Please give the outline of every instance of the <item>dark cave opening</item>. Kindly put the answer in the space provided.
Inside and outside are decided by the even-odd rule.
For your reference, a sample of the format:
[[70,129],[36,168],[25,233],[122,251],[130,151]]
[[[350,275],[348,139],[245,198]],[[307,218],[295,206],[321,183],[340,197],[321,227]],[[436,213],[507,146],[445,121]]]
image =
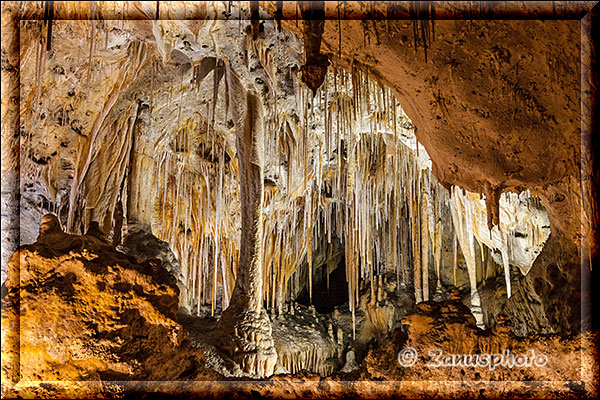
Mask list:
[[[327,270],[326,263],[315,271],[313,277],[312,300],[312,305],[314,305],[316,311],[322,314],[328,314],[333,312],[335,308],[342,305],[348,301],[348,284],[346,279],[345,258],[342,256],[335,269],[329,273],[329,281],[327,278]],[[308,306],[311,305],[308,288],[307,284],[302,290],[296,301],[300,304]]]

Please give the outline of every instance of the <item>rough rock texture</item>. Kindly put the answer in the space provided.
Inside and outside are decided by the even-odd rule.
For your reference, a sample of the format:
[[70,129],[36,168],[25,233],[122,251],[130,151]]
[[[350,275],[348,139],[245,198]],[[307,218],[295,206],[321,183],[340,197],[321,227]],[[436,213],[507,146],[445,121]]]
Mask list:
[[[587,33],[581,34],[579,20],[539,20],[533,21],[469,20],[469,14],[481,17],[493,11],[502,15],[502,5],[488,3],[477,8],[463,4],[435,3],[435,15],[451,18],[459,14],[468,20],[441,20],[417,22],[405,20],[389,20],[382,27],[373,21],[364,20],[366,16],[413,15],[407,4],[390,5],[386,10],[365,9],[354,3],[348,3],[338,11],[333,4],[327,5],[325,14],[333,20],[350,16],[356,20],[325,23],[321,52],[327,53],[335,65],[345,65],[349,70],[354,65],[366,66],[377,79],[393,89],[406,112],[416,126],[416,135],[431,157],[434,174],[442,184],[458,186],[494,199],[501,192],[529,189],[539,195],[548,213],[553,235],[562,239],[564,246],[551,251],[560,259],[580,259],[580,249],[589,249],[590,256],[598,251],[593,234],[598,218],[593,206],[583,210],[582,190],[587,198],[591,176],[580,174],[582,157],[587,160],[590,156],[586,147],[582,146],[580,90],[580,43]],[[566,320],[578,320],[578,309],[564,303],[551,305],[545,302],[556,296],[550,286],[539,281],[537,288],[545,310],[557,316],[549,318],[554,329],[563,329]],[[579,294],[579,270],[574,267],[558,268],[566,273],[563,289],[574,296]],[[594,4],[572,3],[560,6],[561,13],[579,9],[584,15]],[[498,214],[491,202],[486,202],[489,216]],[[536,275],[541,277],[544,268],[538,263]],[[294,11],[284,7],[283,14],[292,16]],[[283,25],[299,33],[292,22]],[[584,48],[584,57],[590,57],[590,48]],[[426,23],[431,31],[421,34]],[[422,10],[427,4],[413,6]]]
[[240,369],[254,377],[267,377],[273,374],[277,360],[277,356],[272,335],[271,323],[264,309],[257,311],[252,310],[233,304],[222,315],[216,330],[221,333],[218,343],[218,347],[223,350],[238,364]]
[[[364,65],[383,83],[393,88],[407,114],[417,127],[416,134],[432,158],[434,175],[445,185],[455,185],[496,199],[501,191],[531,189],[540,195],[549,214],[553,232],[578,245],[591,245],[590,255],[596,252],[593,230],[598,220],[597,208],[588,204],[582,214],[581,187],[586,197],[593,193],[590,188],[590,149],[582,145],[580,113],[580,41],[584,40],[584,58],[593,57],[594,48],[586,44],[588,31],[580,35],[579,16],[589,12],[594,3],[574,2],[560,5],[523,7],[520,12],[536,15],[573,15],[573,20],[548,20],[526,21],[477,20],[492,15],[501,17],[511,9],[503,4],[436,3],[392,4],[380,9],[362,7],[357,3],[348,2],[338,9],[332,4],[325,5],[325,15],[334,21],[325,24],[321,51],[328,54],[335,65]],[[364,21],[370,17],[387,17],[414,18],[419,12],[427,18],[455,18],[459,16],[467,20],[442,20],[429,21],[388,20],[383,27],[372,21]],[[291,19],[295,10],[291,6],[283,8],[283,14]],[[580,175],[583,148],[586,163],[585,176]],[[300,31],[289,21],[285,26],[294,31]],[[336,18],[356,18],[356,20],[335,22]],[[490,215],[495,215],[493,204],[488,202]],[[588,83],[589,93],[593,95],[593,88]]]
[[370,284],[365,286],[362,291],[359,303],[359,309],[363,312],[366,317],[364,322],[360,328],[359,340],[366,342],[374,339],[378,340],[386,334],[394,330],[400,322],[403,316],[413,311],[415,304],[414,294],[412,290],[405,285],[396,281],[394,276],[389,275],[381,275],[373,282],[374,290],[370,291]]
[[180,306],[182,301],[186,296],[183,292],[187,290],[184,283],[180,265],[178,261],[167,243],[157,238],[151,233],[145,230],[139,229],[129,231],[122,245],[117,249],[135,258],[138,263],[143,263],[151,260],[160,261],[163,267],[175,278],[179,292],[178,298]]
[[[222,24],[184,18],[228,17],[224,4],[130,2],[115,5],[101,2],[56,3],[57,16],[75,21],[23,22],[20,36],[16,34],[18,21],[43,13],[43,6],[13,3],[2,7],[2,181],[2,263],[4,280],[6,261],[18,244],[18,219],[6,220],[19,209],[18,180],[13,171],[21,157],[22,240],[34,242],[38,220],[49,210],[58,214],[71,233],[87,231],[85,243],[117,243],[129,220],[122,221],[124,213],[151,224],[155,233],[170,244],[178,255],[184,280],[197,290],[181,296],[213,308],[226,307],[236,273],[237,246],[237,191],[237,158],[231,138],[235,121],[220,117],[225,103],[218,86],[225,67],[217,57],[226,54],[247,88],[255,87],[266,109],[288,107],[297,90],[297,42],[289,32],[272,36],[273,23],[253,21],[250,28],[254,42],[246,40],[246,23]],[[431,155],[434,173],[444,185],[456,184],[486,196],[487,224],[503,222],[497,205],[502,191],[530,190],[542,198],[550,218],[552,236],[525,278],[508,268],[513,297],[509,298],[497,275],[486,280],[490,258],[499,257],[480,247],[482,257],[470,263],[477,275],[470,281],[458,255],[458,279],[453,279],[447,249],[430,264],[425,225],[419,230],[425,239],[414,247],[425,255],[413,277],[423,298],[445,299],[448,283],[454,281],[468,297],[478,284],[484,325],[503,328],[502,313],[512,320],[512,331],[520,335],[551,332],[572,333],[578,331],[581,296],[579,246],[590,235],[589,224],[595,212],[581,211],[590,176],[579,172],[579,162],[587,159],[578,131],[586,124],[579,119],[579,84],[586,79],[585,67],[578,71],[579,56],[591,56],[584,42],[579,49],[580,25],[577,14],[571,21],[524,21],[468,20],[466,6],[481,17],[503,3],[405,3],[375,7],[376,3],[327,3],[328,22],[311,24],[323,30],[323,37],[308,43],[309,54],[320,56],[315,82],[322,78],[326,60],[353,73],[359,69],[393,90],[417,128],[416,135]],[[312,274],[312,221],[302,220],[304,232],[289,224],[285,235],[276,235],[281,213],[308,204],[300,189],[284,188],[300,201],[273,202],[262,211],[268,220],[263,249],[259,249],[260,233],[248,238],[272,267],[274,253],[287,268],[273,269],[247,288],[272,287],[271,308],[282,306],[282,296],[275,292],[302,261],[288,259],[271,249],[288,248],[301,260],[307,252],[308,271]],[[257,296],[251,296],[255,305],[250,313],[235,300],[223,326],[233,329],[237,339],[227,342],[251,372],[271,368],[274,357],[270,323]],[[387,281],[361,298],[357,316],[342,313],[337,320],[345,339],[352,335],[352,317],[358,320],[358,340],[384,337],[406,311],[394,303]],[[281,143],[299,142],[297,113],[288,118],[283,142],[270,143],[273,155],[264,184],[268,195],[284,191]],[[461,16],[463,21],[373,21],[400,11],[412,17]],[[489,346],[462,311],[467,328],[451,327],[467,337],[465,346]],[[267,10],[278,6],[288,20],[284,25],[300,34],[308,24],[294,24],[292,6],[262,2]],[[522,7],[565,13],[570,6],[554,2]],[[308,156],[303,136],[304,158],[303,172],[320,157]],[[121,22],[131,15],[148,19],[163,17],[170,20]],[[309,237],[309,241],[295,241],[296,247],[286,246],[290,237]],[[78,21],[80,15],[114,21]],[[262,192],[262,178],[251,180],[255,190]],[[65,276],[58,288],[77,286]],[[300,373],[297,378],[316,382],[315,375]],[[257,350],[269,353],[264,359],[249,355]],[[24,145],[21,155],[14,145],[19,137]],[[366,374],[362,371],[339,377],[349,379]],[[364,348],[351,351],[360,362]],[[289,168],[292,153],[289,146],[285,162]],[[441,314],[436,305],[424,313]],[[444,335],[443,329],[431,329],[431,333]],[[436,339],[415,331],[429,342]],[[286,51],[282,62],[279,41]],[[23,86],[19,105],[19,78]],[[583,9],[589,6],[579,3],[572,7]],[[355,21],[334,21],[351,16]],[[201,183],[202,191],[188,182]],[[52,25],[53,40],[46,36]],[[264,74],[256,64],[267,66]],[[218,247],[226,253],[216,257]]]
[[[562,395],[592,397],[597,393],[597,380],[585,366],[594,364],[594,336],[575,335],[569,338],[557,336],[531,336],[526,339],[518,338],[511,334],[509,320],[499,316],[497,326],[492,330],[483,331],[476,328],[474,318],[467,307],[463,305],[456,291],[451,294],[451,299],[442,303],[426,302],[417,305],[415,313],[403,318],[405,329],[399,328],[386,338],[380,347],[369,354],[364,361],[365,368],[372,378],[392,380],[462,381],[521,381],[522,391],[529,381],[543,381],[550,380],[574,382],[582,379],[589,383],[584,386],[566,386]],[[480,357],[479,362],[462,356],[467,355],[504,354],[507,350],[514,356],[517,363],[527,354],[529,365],[522,366],[509,364],[511,356],[505,355],[506,364],[490,368],[492,362]],[[480,390],[483,395],[487,388],[469,385],[458,392],[473,395]],[[553,396],[560,395],[561,391],[551,392]],[[477,362],[481,364],[473,366]]]
[[100,231],[91,231],[82,236],[64,234],[55,216],[48,215],[43,218],[38,240],[34,244],[21,247],[9,263],[9,278],[3,286],[2,303],[2,395],[10,395],[11,386],[4,383],[21,381],[142,380],[212,379],[218,377],[214,372],[205,370],[202,352],[191,347],[181,326],[175,319],[179,292],[174,279],[159,260],[154,259],[138,265],[135,260],[116,251],[108,244]]
[[[274,24],[263,21],[254,42],[246,35],[246,24],[165,20],[153,24],[149,21],[95,23],[55,21],[51,52],[36,54],[38,34],[45,40],[46,31],[32,21],[24,23],[21,36],[23,98],[22,113],[41,117],[24,119],[22,133],[24,148],[21,171],[26,182],[21,200],[25,221],[21,234],[23,241],[34,240],[32,227],[46,210],[54,209],[69,226],[70,232],[78,232],[96,217],[107,232],[121,212],[127,215],[126,226],[133,217],[152,226],[154,234],[168,242],[178,256],[184,281],[194,289],[183,294],[182,303],[193,309],[210,302],[214,313],[218,298],[226,309],[233,285],[238,255],[237,206],[236,157],[232,139],[236,121],[230,120],[223,109],[235,110],[222,88],[228,85],[224,73],[226,60],[246,89],[255,91],[265,109],[288,110],[297,91],[297,41],[288,33],[274,32]],[[577,33],[572,22],[435,21],[435,40],[428,41],[428,62],[421,58],[422,38],[416,51],[410,46],[413,33],[410,21],[369,22],[328,20],[324,25],[323,41],[307,40],[307,55],[325,54],[350,72],[357,66],[391,88],[414,119],[416,133],[432,156],[434,172],[444,184],[457,183],[485,195],[492,220],[499,216],[492,201],[501,190],[532,188],[541,192],[539,161],[530,168],[526,163],[545,155],[539,147],[539,131],[548,131],[569,145],[548,156],[564,158],[575,137],[571,130],[578,122],[565,119],[577,106],[571,96],[577,77],[569,63],[578,48],[567,44]],[[265,161],[274,192],[290,194],[270,207],[267,229],[274,244],[283,239],[276,215],[290,205],[289,198],[309,199],[299,189],[284,187],[282,169],[303,170],[292,164],[289,148],[271,150],[272,157]],[[578,158],[566,157],[568,173],[574,176],[549,196],[561,205],[563,217],[551,220],[553,229],[569,222],[579,203],[573,199],[577,177],[569,171]],[[270,283],[280,289],[298,264],[264,246],[265,257],[279,258],[285,276]],[[285,143],[304,140],[297,129],[299,110],[293,110],[285,128]],[[555,77],[533,67],[541,60],[567,66],[563,74]],[[110,7],[86,5],[79,12],[112,16]],[[522,169],[500,184],[497,175],[513,163]],[[218,9],[194,4],[187,11],[198,17]],[[178,17],[176,4],[162,4],[161,17]],[[135,4],[122,12],[156,13],[148,4]],[[519,102],[524,97],[542,104],[532,111]],[[317,156],[300,152],[305,164],[316,165]],[[445,163],[456,163],[457,173],[450,178]],[[357,4],[345,4],[340,9],[340,19]],[[544,36],[544,41],[532,43],[525,33]],[[428,292],[431,279],[425,278],[417,289]],[[300,33],[301,26],[287,20],[285,26]],[[270,302],[282,304],[281,294],[272,293]],[[552,163],[551,174],[560,175],[560,163]],[[297,257],[310,252],[305,242]],[[549,110],[537,119],[533,118],[544,106]],[[493,89],[479,95],[475,86]],[[510,126],[511,132],[498,131],[498,126]],[[516,37],[504,40],[514,30],[520,31]],[[235,213],[223,212],[226,203]],[[524,81],[529,75],[536,85]],[[456,60],[446,63],[449,54]],[[120,232],[110,232],[113,240]],[[568,110],[556,108],[563,103]]]
[[[579,179],[581,145],[580,134],[579,74],[576,67],[579,63],[580,47],[579,21],[439,21],[435,22],[435,37],[428,43],[426,63],[421,39],[414,38],[412,22],[408,21],[388,21],[384,29],[359,21],[342,21],[340,34],[336,23],[326,24],[322,46],[332,54],[337,62],[349,65],[355,63],[367,66],[386,84],[393,88],[407,114],[417,127],[416,136],[427,150],[433,162],[433,171],[442,184],[460,186],[473,192],[491,195],[492,191],[530,188],[545,192],[560,191],[566,200],[578,206],[566,213],[556,196],[542,196],[555,229],[565,232],[566,237],[575,242],[579,240],[581,199],[574,185]],[[412,45],[417,40],[417,51]],[[549,139],[555,144],[548,147]]]
[[[582,304],[588,304],[590,294],[582,289],[582,282],[591,279],[590,274],[581,264],[581,260],[572,255],[577,254],[575,249],[569,247],[568,241],[557,234],[551,234],[548,242],[536,260],[527,276],[520,278],[524,299],[518,297],[509,299],[507,304],[506,315],[510,317],[514,325],[520,324],[519,332],[523,335],[527,333],[527,329],[536,333],[541,333],[545,331],[565,334],[569,333],[573,334],[591,328],[591,314],[581,316]],[[529,323],[528,318],[538,319],[542,321],[547,320],[548,325],[541,330],[537,330],[538,323]],[[529,312],[524,312],[523,308],[529,309]]]
[[305,370],[324,376],[328,376],[341,367],[340,359],[344,348],[344,338],[328,315],[323,315],[316,313],[314,307],[308,308],[300,305],[290,304],[289,307],[295,307],[294,311],[289,311],[277,318],[273,319],[273,337],[278,359],[278,363],[275,369],[275,374],[295,374],[300,371]]
[[3,3],[1,18],[2,35],[1,39],[2,57],[1,78],[2,82],[1,91],[1,113],[2,117],[1,132],[1,216],[2,220],[1,233],[1,265],[0,270],[1,282],[5,281],[7,273],[7,263],[18,246],[19,242],[19,173],[15,165],[18,161],[19,147],[18,143],[19,119],[19,42],[18,35],[19,13],[17,9],[17,3],[13,3],[9,9]]

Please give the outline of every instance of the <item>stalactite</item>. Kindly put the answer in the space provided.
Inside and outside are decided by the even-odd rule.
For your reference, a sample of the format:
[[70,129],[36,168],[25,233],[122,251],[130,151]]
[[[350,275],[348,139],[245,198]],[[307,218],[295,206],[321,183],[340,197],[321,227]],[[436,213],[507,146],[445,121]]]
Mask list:
[[49,51],[51,50],[52,34],[52,30],[54,14],[54,1],[45,1],[45,12],[44,19],[47,24],[47,41],[46,50]]
[[452,204],[451,210],[453,222],[459,243],[467,265],[467,270],[469,278],[471,294],[471,310],[477,322],[478,326],[482,327],[483,323],[480,299],[477,286],[476,275],[476,267],[474,243],[475,239],[471,227],[472,216],[468,204],[463,202],[458,188],[453,187]]
[[416,199],[417,194],[414,193],[414,187],[413,192],[409,201],[410,209],[412,235],[413,263],[414,268],[413,277],[416,303],[423,301],[422,282],[422,274],[421,270],[422,266],[421,261],[421,255],[422,253],[420,243],[420,235],[421,231],[420,226],[421,222],[418,216],[418,210],[417,212],[418,203]]
[[455,287],[457,284],[457,264],[458,248],[458,244],[457,235],[456,232],[453,236],[453,283]]
[[90,39],[89,41],[90,43],[88,60],[87,79],[87,86],[89,89],[91,80],[92,63],[95,45],[96,29],[96,22],[94,18],[95,10],[95,5],[96,7],[95,1],[90,1],[90,10],[92,17],[89,22],[91,26]]
[[[410,286],[412,274],[417,303],[429,299],[429,269],[434,266],[437,280],[436,294],[440,288],[445,240],[451,240],[445,235],[448,193],[424,167],[423,159],[427,157],[414,137],[414,131],[404,128],[402,122],[406,117],[390,89],[383,87],[368,70],[355,63],[349,71],[333,69],[324,76],[323,85],[315,91],[299,82],[295,88],[295,106],[290,110],[278,103],[277,81],[266,72],[269,82],[269,104],[264,105],[264,157],[274,176],[264,180],[263,230],[260,243],[262,252],[262,303],[275,316],[285,311],[284,302],[295,298],[306,287],[311,302],[314,294],[313,277],[317,275],[319,254],[328,248],[326,256],[334,259],[332,242],[342,243],[354,339],[356,334],[361,284],[370,283],[371,299],[377,299],[378,280],[388,272],[395,274],[398,292]],[[214,57],[207,57],[189,71],[170,81],[161,83],[164,73],[158,62],[152,61],[150,75],[150,127],[163,107],[177,113],[175,135],[161,131],[152,136],[156,154],[152,178],[156,183],[155,205],[157,218],[152,224],[157,236],[170,244],[181,266],[187,288],[185,306],[198,314],[209,312],[215,316],[228,308],[240,266],[239,207],[237,184],[241,177],[237,159],[227,143],[229,112],[230,101],[225,100],[231,88],[227,80],[219,86],[225,65]],[[455,227],[453,251],[453,280],[456,285],[458,246],[470,248],[472,237],[462,238],[461,230]],[[253,48],[265,70],[269,69],[270,57],[259,39]],[[197,113],[190,116],[184,104],[189,93],[198,99]],[[329,285],[329,275],[341,258],[325,261],[324,278]],[[319,355],[307,355],[307,366],[320,364]],[[538,231],[531,225],[528,234],[533,243],[538,243]],[[73,199],[73,214],[81,207],[81,200]],[[211,71],[213,75],[212,83],[203,81]],[[468,261],[469,275],[474,277],[472,263]],[[82,166],[74,176],[85,176]],[[511,250],[507,247],[506,256],[511,259]],[[164,98],[154,97],[156,89]],[[118,88],[121,94],[127,85]],[[341,53],[341,23],[339,29]]]
[[330,63],[327,55],[320,52],[321,39],[324,29],[325,20],[324,1],[316,1],[303,3],[301,10],[304,21],[304,39],[306,58],[305,62],[301,69],[303,82],[311,89],[314,97],[318,88],[322,85]]
[[[436,293],[440,295],[442,288],[440,271],[442,260],[442,222],[439,216],[435,223],[435,234],[433,242],[434,252],[434,257],[436,273]],[[439,208],[436,213],[438,216],[440,213]]]
[[422,278],[421,283],[422,295],[423,301],[429,301],[429,259],[430,241],[431,241],[429,225],[430,214],[429,199],[426,191],[424,191],[421,198],[421,213],[420,217],[421,237],[421,252],[420,256],[422,264],[421,267]]

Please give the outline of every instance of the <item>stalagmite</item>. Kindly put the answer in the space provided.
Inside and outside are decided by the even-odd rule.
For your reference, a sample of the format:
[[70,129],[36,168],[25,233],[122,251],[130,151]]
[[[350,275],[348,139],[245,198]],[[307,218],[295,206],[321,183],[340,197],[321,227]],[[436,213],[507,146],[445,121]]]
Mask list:
[[457,266],[458,246],[458,241],[456,232],[453,236],[453,283],[455,287],[457,283]]
[[410,209],[412,234],[413,266],[414,266],[413,273],[413,278],[416,302],[418,303],[423,301],[422,281],[422,272],[421,255],[422,253],[420,243],[420,226],[421,222],[418,217],[416,210],[418,206],[416,199],[413,197],[409,204],[411,204]]
[[436,272],[436,293],[439,294],[441,293],[442,287],[440,271],[442,260],[442,223],[439,218],[435,223],[435,237],[433,242],[434,244],[434,256]]
[[355,359],[355,354],[353,350],[351,350],[346,353],[346,362],[344,366],[341,371],[341,372],[348,373],[353,371],[359,368],[359,367]]
[[[500,103],[494,104],[475,86],[490,67],[501,78],[517,63],[514,79],[523,77],[543,54],[536,51],[520,62],[521,52],[498,43],[479,70],[459,51],[439,75],[425,76],[423,67],[435,67],[457,39],[473,40],[472,27],[442,27],[440,44],[431,43],[433,11],[411,2],[409,11],[427,19],[423,23],[403,24],[407,7],[390,4],[382,15],[376,3],[338,2],[337,13],[351,9],[348,22],[330,20],[336,4],[303,1],[297,11],[303,18],[293,29],[292,7],[280,1],[243,3],[95,2],[73,6],[81,11],[65,16],[72,3],[46,2],[46,16],[11,3],[6,8],[17,12],[17,41],[3,51],[2,74],[18,78],[9,88],[9,127],[3,130],[10,142],[21,139],[21,146],[2,160],[21,185],[22,192],[3,190],[10,210],[20,210],[21,228],[9,245],[27,250],[38,234],[31,223],[41,220],[38,244],[50,243],[49,234],[70,241],[106,245],[108,256],[94,250],[82,254],[106,279],[96,285],[99,295],[88,298],[114,307],[128,321],[107,324],[139,359],[131,369],[112,365],[87,375],[100,379],[144,373],[145,363],[160,364],[160,359],[139,351],[125,337],[139,328],[138,319],[152,327],[133,338],[150,343],[166,322],[172,346],[159,349],[173,352],[182,365],[174,379],[203,380],[206,366],[230,381],[268,378],[275,371],[314,380],[304,369],[324,375],[342,371],[376,379],[411,374],[410,367],[382,371],[387,359],[382,352],[399,349],[389,339],[407,339],[421,352],[416,336],[442,336],[472,319],[458,301],[467,303],[479,326],[499,326],[484,333],[460,328],[457,353],[488,352],[486,340],[507,332],[497,312],[509,314],[515,332],[571,324],[571,315],[557,315],[551,306],[562,302],[547,295],[551,288],[562,295],[571,287],[571,259],[557,234],[538,260],[551,231],[542,199],[552,217],[577,206],[576,182],[561,181],[581,157],[568,142],[555,158],[538,143],[517,137],[540,121],[552,136],[557,124],[546,101],[555,91],[520,84],[513,94],[501,90],[513,77],[493,85]],[[49,280],[52,297],[65,289],[79,293],[82,281],[69,276],[52,283],[65,266],[84,272],[69,253]],[[139,233],[154,240],[142,250],[161,256],[137,261],[127,242]],[[564,90],[571,51],[566,50],[546,61],[565,70],[556,84]],[[427,52],[424,64],[406,58],[406,35]],[[430,159],[397,99],[403,100],[434,160]],[[502,124],[502,109],[515,97],[514,125]],[[545,172],[530,162],[534,152],[555,161]],[[499,137],[492,127],[517,127],[512,136]],[[446,87],[453,79],[469,85],[468,92]],[[559,235],[571,222],[566,214],[553,229]],[[69,323],[81,322],[62,308],[53,307]],[[386,34],[372,21],[387,15]],[[494,39],[493,29],[486,29],[478,44]],[[81,352],[72,352],[79,369],[86,367]],[[477,82],[466,82],[460,75],[472,70]],[[423,318],[434,322],[433,329],[423,332]],[[141,267],[114,275],[134,261]],[[418,314],[412,326],[403,318],[414,311]],[[565,116],[573,104],[556,103]],[[463,184],[476,192],[447,186],[450,182]],[[444,323],[447,311],[453,314],[451,324]],[[166,364],[156,372],[175,371]],[[577,134],[577,129],[568,129],[566,138]],[[545,271],[554,254],[560,257]],[[141,13],[131,24],[126,17]],[[147,302],[161,304],[155,311]],[[167,285],[152,287],[153,280]]]
[[[413,285],[416,302],[430,300],[430,272],[435,268],[437,294],[442,291],[445,247],[452,249],[452,283],[457,284],[459,248],[465,253],[475,311],[478,302],[474,240],[490,260],[486,246],[500,253],[509,297],[511,265],[526,273],[549,234],[543,214],[531,196],[487,190],[485,199],[457,192],[449,203],[447,189],[441,186],[431,172],[431,162],[392,91],[380,82],[377,75],[356,61],[345,70],[320,65],[323,79],[316,88],[304,84],[297,71],[306,44],[306,68],[312,56],[320,57],[320,41],[297,42],[298,54],[293,54],[294,42],[286,37],[286,48],[272,43],[260,31],[270,29],[271,21],[253,22],[254,41],[237,33],[236,27],[216,19],[193,33],[197,41],[206,37],[199,50],[185,43],[168,20],[151,22],[158,53],[146,57],[147,47],[132,45],[110,64],[116,66],[99,98],[100,110],[89,123],[89,132],[79,133],[70,191],[61,199],[52,176],[58,165],[32,166],[27,156],[21,166],[47,190],[54,210],[66,210],[66,231],[86,229],[93,220],[119,225],[122,203],[123,232],[128,224],[138,224],[169,244],[178,261],[185,286],[180,295],[181,305],[192,314],[220,316],[220,325],[231,340],[224,348],[253,376],[270,375],[274,361],[270,325],[263,308],[284,321],[286,313],[298,315],[301,308],[287,305],[306,290],[309,303],[315,300],[318,275],[322,268],[324,285],[334,286],[332,273],[343,258],[353,339],[360,336],[362,290],[369,290],[372,303],[387,301],[384,280],[387,273],[395,276],[398,295]],[[38,83],[28,100],[35,109],[47,107],[46,53],[43,44],[30,48],[23,60],[37,60],[31,80]],[[93,33],[82,47],[83,80],[88,66],[95,81],[98,68],[92,66],[115,47],[110,27],[105,25],[107,46],[101,50]],[[50,134],[48,121],[38,118],[24,122],[28,131],[39,130]],[[319,365],[321,355],[306,349],[304,364],[294,359],[295,365]],[[119,155],[105,164],[101,150],[109,144]],[[382,310],[373,320],[388,329],[388,318]],[[120,193],[107,200],[105,194],[115,181]],[[451,209],[455,232],[445,229]],[[131,82],[147,82],[146,94]],[[149,116],[136,115],[149,102]],[[190,64],[174,64],[173,53]],[[323,21],[306,21],[306,27],[321,26]],[[137,100],[135,107],[127,106],[128,96]],[[495,226],[485,228],[492,212]],[[61,128],[70,129],[63,113]],[[510,207],[521,217],[512,219]],[[53,37],[53,49],[61,42]],[[489,212],[489,204],[500,206]],[[102,176],[98,186],[93,179]]]

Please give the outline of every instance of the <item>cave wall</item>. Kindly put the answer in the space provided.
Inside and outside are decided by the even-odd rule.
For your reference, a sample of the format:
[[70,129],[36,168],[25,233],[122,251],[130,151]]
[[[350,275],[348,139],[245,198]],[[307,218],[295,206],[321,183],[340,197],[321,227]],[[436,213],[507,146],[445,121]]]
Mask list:
[[[431,157],[435,176],[445,185],[456,185],[492,198],[502,192],[529,189],[541,198],[550,218],[552,233],[550,240],[528,276],[519,278],[519,284],[526,285],[527,299],[520,295],[509,301],[507,312],[515,318],[519,312],[530,316],[529,326],[540,332],[578,330],[581,317],[578,298],[590,296],[581,284],[587,280],[591,260],[597,252],[596,234],[599,216],[592,199],[594,187],[591,165],[593,157],[587,136],[590,132],[588,124],[594,105],[590,58],[594,54],[589,27],[579,19],[592,8],[593,3],[563,3],[519,5],[518,9],[525,20],[488,20],[510,15],[511,4],[507,3],[434,2],[430,3],[390,4],[386,10],[366,9],[350,2],[336,8],[333,4],[325,3],[325,14],[331,21],[325,24],[321,48],[333,63],[351,69],[356,65],[367,66],[376,77],[392,88],[416,127],[416,135]],[[386,21],[385,26],[378,26],[367,17],[385,17],[400,18]],[[529,304],[530,310],[515,311],[515,304]],[[295,11],[284,6],[282,15],[292,17]],[[420,15],[423,21],[402,20]],[[292,30],[298,30],[292,22],[283,23]],[[586,88],[583,105],[580,97],[582,88]],[[551,20],[558,15],[566,20]],[[489,203],[488,214],[495,208]]]
[[[579,51],[579,21],[459,21],[437,20],[431,24],[431,38],[427,42],[427,62],[422,38],[415,40],[415,26],[409,21],[387,21],[384,31],[368,21],[350,20],[326,23],[321,49],[328,53],[334,64],[352,70],[353,64],[368,68],[372,76],[391,87],[417,128],[416,134],[431,156],[434,174],[445,185],[457,185],[488,196],[497,191],[530,189],[541,196],[549,213],[554,237],[561,237],[575,244],[558,248],[572,259],[583,236],[590,236],[588,231],[579,232],[579,228],[588,226],[587,220],[580,223],[579,162],[581,158],[578,67]],[[4,34],[2,46],[8,56],[3,59],[3,106],[3,201],[4,209],[17,210],[19,200],[9,188],[16,180],[10,172],[15,165],[17,154],[7,143],[15,144],[18,120],[14,103],[19,64],[16,36]],[[113,105],[118,111],[108,123],[126,133],[139,128],[146,108],[139,106],[150,102],[148,98],[135,98],[126,88],[137,72],[128,68],[112,73],[105,86],[87,88],[89,93],[75,94],[104,102],[97,109],[102,110],[112,87],[119,87],[119,97]],[[154,72],[154,79],[171,74],[177,75],[186,63],[185,52],[177,66],[177,42],[159,47],[163,60],[174,61],[167,71],[149,71],[138,77],[138,84],[148,85]],[[24,6],[12,3],[3,7],[3,32],[16,28],[16,16],[25,11],[28,19],[43,10],[27,10]],[[159,38],[152,25],[139,22],[126,30],[127,40],[153,41]],[[104,200],[105,218],[101,222],[106,232],[119,201],[127,197],[117,191]],[[109,38],[115,60],[125,56],[142,62],[144,48],[133,54],[117,47],[121,38]],[[155,9],[132,2],[123,12],[153,18]],[[174,4],[164,3],[160,18],[180,17],[181,10]],[[79,13],[111,17],[111,10],[100,7],[94,10],[86,3]],[[170,28],[199,31],[203,22],[186,21],[183,28],[175,23]],[[205,17],[207,12],[201,7],[192,7],[186,11],[190,17]],[[109,168],[101,164],[90,172],[90,183]],[[83,123],[85,130],[91,130],[98,116],[91,114]],[[352,15],[353,3],[347,3],[341,17]],[[112,186],[122,185],[121,175],[110,176]],[[550,298],[548,287],[537,285],[545,298]],[[83,60],[87,54],[86,43],[83,39],[80,45]],[[299,29],[292,20],[284,24],[293,31]],[[88,175],[79,166],[75,177]],[[85,80],[85,70],[81,70],[76,79]],[[85,37],[84,22],[80,22],[81,36]],[[567,273],[570,277],[577,272],[572,267]],[[80,216],[88,222],[96,216]],[[29,219],[41,218],[42,211]],[[536,268],[541,275],[544,268],[540,265]],[[556,146],[548,146],[549,137]],[[123,143],[114,142],[114,146],[123,147]],[[90,184],[91,192],[99,190]],[[22,104],[33,99],[20,99]],[[151,147],[139,152],[152,152]]]
[[[570,241],[580,244],[581,236],[590,238],[591,215],[584,216],[587,220],[580,222],[581,196],[579,187],[581,155],[580,116],[580,20],[498,20],[470,19],[461,13],[460,3],[435,4],[435,21],[414,22],[405,20],[389,20],[381,26],[359,19],[369,15],[368,11],[353,3],[342,5],[339,15],[333,4],[326,3],[326,15],[332,20],[325,25],[321,48],[336,65],[345,65],[349,70],[354,65],[367,66],[376,77],[392,88],[409,117],[417,127],[416,134],[432,159],[434,173],[442,184],[458,186],[489,197],[496,192],[530,189],[540,194],[550,215],[553,231],[562,231]],[[396,5],[398,10],[387,10],[388,15],[401,14],[405,5]],[[423,24],[427,24],[429,31],[425,45],[421,31]],[[294,16],[293,6],[284,6],[283,15]],[[591,5],[572,4],[573,13]],[[447,20],[453,13],[467,18],[463,20]],[[286,25],[290,30],[298,30],[289,20]],[[337,22],[337,17],[354,19]],[[533,11],[524,8],[523,15]]]

